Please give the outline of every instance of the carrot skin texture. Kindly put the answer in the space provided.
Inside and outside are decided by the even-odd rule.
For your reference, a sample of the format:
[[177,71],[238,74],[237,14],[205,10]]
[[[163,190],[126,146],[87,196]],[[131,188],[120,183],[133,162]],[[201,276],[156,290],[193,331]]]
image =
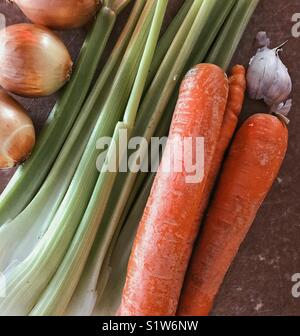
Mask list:
[[229,92],[228,99],[220,134],[211,165],[211,167],[206,180],[204,192],[204,199],[201,206],[200,217],[200,221],[201,221],[208,204],[212,191],[221,168],[225,153],[229,146],[237,126],[239,116],[241,112],[245,96],[246,84],[246,69],[241,65],[235,65],[232,69],[232,73],[229,79]]
[[255,114],[246,121],[238,132],[234,140],[230,151],[225,163],[215,196],[209,209],[200,241],[194,250],[184,284],[177,315],[182,316],[205,316],[209,314],[212,308],[214,299],[237,252],[255,218],[256,214],[272,185],[278,173],[286,153],[288,141],[288,131],[285,125],[275,116],[264,114]]
[[[172,171],[168,173],[161,169],[168,157],[164,153],[161,167],[158,172],[139,227],[130,258],[125,286],[119,311],[120,316],[170,316],[175,315],[187,265],[192,251],[192,247],[199,228],[198,215],[204,187],[204,179],[198,183],[186,184],[186,178],[188,174],[184,171],[180,173]],[[218,137],[220,131],[228,95],[228,80],[222,69],[212,64],[200,64],[189,71],[181,85],[179,97],[173,118],[165,153],[169,152],[172,162],[174,153],[170,149],[170,143],[177,135],[182,139],[186,137],[205,137],[205,146],[204,176],[207,175]]]

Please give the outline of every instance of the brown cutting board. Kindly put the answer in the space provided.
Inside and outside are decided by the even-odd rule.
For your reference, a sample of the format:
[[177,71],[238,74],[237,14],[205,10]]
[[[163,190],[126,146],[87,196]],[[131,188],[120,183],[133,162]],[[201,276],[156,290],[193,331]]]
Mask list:
[[[298,111],[300,107],[300,73],[299,69],[300,47],[300,40],[291,36],[293,13],[300,13],[300,7],[299,0],[262,0],[259,5],[244,35],[234,59],[233,63],[240,63],[246,65],[255,51],[254,38],[258,30],[265,30],[270,34],[274,47],[289,38],[282,56],[288,66],[293,78],[294,86],[294,106],[290,115],[291,123],[289,127],[290,133],[290,142],[288,154],[279,176],[272,190],[260,211],[227,276],[217,299],[213,314],[218,315],[300,315],[300,299],[293,298],[291,292],[293,284],[291,280],[292,275],[300,272],[300,134],[300,115]],[[52,97],[40,99],[28,99],[18,98],[29,111],[34,121],[37,131],[41,129],[56,98]],[[59,33],[65,42],[75,60],[87,30],[83,29]],[[6,16],[8,25],[26,21],[21,12],[13,5],[4,0],[0,0],[0,12]],[[242,116],[243,120],[248,116],[256,112],[263,112],[267,109],[263,104],[251,102],[247,99]],[[14,170],[0,172],[0,192],[3,190]],[[168,11],[167,20],[171,19],[183,0],[170,0],[171,5]],[[111,47],[128,13],[127,9],[119,21],[110,43]],[[107,58],[109,47],[105,54]]]

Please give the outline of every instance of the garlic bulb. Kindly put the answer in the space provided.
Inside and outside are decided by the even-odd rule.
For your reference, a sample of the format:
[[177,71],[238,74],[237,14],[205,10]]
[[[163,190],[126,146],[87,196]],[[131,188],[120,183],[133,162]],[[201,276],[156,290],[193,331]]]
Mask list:
[[0,90],[0,169],[10,168],[19,163],[21,163],[30,155],[35,143],[35,132],[33,124],[23,107],[7,94],[4,91]]
[[96,13],[100,5],[100,0],[50,0],[12,0],[32,22],[56,29],[67,29],[80,27],[88,22]]
[[282,45],[274,49],[269,49],[270,40],[267,38],[267,34],[264,32],[258,32],[257,39],[260,46],[255,56],[251,59],[247,74],[247,79],[248,91],[250,98],[258,100],[263,99],[267,105],[271,106],[280,104],[288,98],[292,89],[292,82],[286,66],[284,65],[279,56],[279,52]]
[[0,85],[5,89],[19,95],[32,97],[45,96],[52,94],[62,87],[69,78],[71,73],[72,65],[72,61],[68,51],[62,41],[52,32],[46,28],[32,24],[16,24],[0,30]]

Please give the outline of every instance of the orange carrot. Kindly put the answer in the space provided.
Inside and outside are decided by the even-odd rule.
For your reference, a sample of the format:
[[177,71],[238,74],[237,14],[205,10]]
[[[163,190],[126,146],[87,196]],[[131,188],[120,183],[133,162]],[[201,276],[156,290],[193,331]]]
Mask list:
[[241,112],[244,100],[246,87],[246,71],[244,67],[240,65],[235,65],[232,70],[232,74],[229,78],[229,92],[227,104],[222,125],[221,131],[217,145],[205,185],[204,194],[204,199],[201,206],[200,215],[200,222],[203,217],[204,212],[207,207],[211,193],[221,168],[225,153],[231,141],[237,125],[239,116]]
[[[197,137],[205,137],[205,156],[204,175],[207,175],[220,131],[228,95],[228,81],[222,69],[212,64],[200,64],[189,71],[182,84],[170,131],[169,138],[160,168],[158,172],[140,224],[129,263],[125,287],[123,293],[119,314],[124,316],[175,315],[187,265],[192,251],[192,247],[199,228],[198,216],[204,187],[204,179],[198,183],[186,183],[186,177],[189,175],[184,169],[182,173],[173,171],[168,173],[162,169],[166,161],[172,162],[175,154],[170,148],[173,140],[178,137],[182,140],[187,137],[191,137],[194,141]],[[170,153],[170,159],[168,160],[166,153]]]
[[287,149],[288,135],[287,126],[275,116],[264,114],[256,114],[248,119],[237,133],[225,163],[212,205],[210,206],[202,235],[198,244],[194,251],[186,277],[177,314],[183,316],[195,315],[199,316],[208,315],[212,308],[213,302],[226,273],[230,266],[256,215],[259,208],[271,187],[278,173]]

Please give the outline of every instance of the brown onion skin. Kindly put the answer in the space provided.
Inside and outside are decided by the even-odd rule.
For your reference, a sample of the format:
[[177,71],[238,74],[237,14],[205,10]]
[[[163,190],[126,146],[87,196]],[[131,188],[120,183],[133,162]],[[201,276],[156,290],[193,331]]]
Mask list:
[[12,0],[32,22],[49,27],[50,28],[61,30],[68,29],[77,28],[82,26],[89,22],[96,13],[100,5],[100,0],[29,0]]
[[35,144],[35,130],[32,121],[22,106],[2,90],[0,90],[0,169],[5,169],[10,168],[26,160],[30,154]]
[[48,29],[44,27],[32,24],[17,24],[6,27],[0,31],[0,85],[5,89],[19,95],[29,97],[35,97],[48,96],[57,91],[69,80],[73,64],[69,52],[59,37]]

